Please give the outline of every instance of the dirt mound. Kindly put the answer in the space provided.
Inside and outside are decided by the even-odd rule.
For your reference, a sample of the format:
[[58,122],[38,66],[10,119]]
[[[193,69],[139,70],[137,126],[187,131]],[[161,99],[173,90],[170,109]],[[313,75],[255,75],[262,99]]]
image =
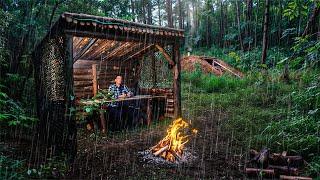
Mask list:
[[215,75],[220,76],[226,73],[228,73],[238,77],[243,77],[243,73],[233,67],[222,60],[219,59],[214,57],[200,56],[187,56],[182,58],[181,64],[182,70],[184,70],[190,72],[195,70],[197,65],[199,65],[203,73],[211,73]]

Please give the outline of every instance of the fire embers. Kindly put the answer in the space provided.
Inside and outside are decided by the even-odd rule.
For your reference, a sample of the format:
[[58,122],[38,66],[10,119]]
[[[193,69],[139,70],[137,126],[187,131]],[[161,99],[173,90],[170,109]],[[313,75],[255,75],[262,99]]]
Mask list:
[[173,162],[181,160],[184,152],[185,146],[185,144],[190,141],[189,140],[190,136],[197,134],[198,131],[195,129],[191,129],[188,123],[186,122],[181,118],[174,120],[167,130],[167,135],[156,145],[151,148],[150,149],[154,156],[157,156],[162,158],[168,161]]

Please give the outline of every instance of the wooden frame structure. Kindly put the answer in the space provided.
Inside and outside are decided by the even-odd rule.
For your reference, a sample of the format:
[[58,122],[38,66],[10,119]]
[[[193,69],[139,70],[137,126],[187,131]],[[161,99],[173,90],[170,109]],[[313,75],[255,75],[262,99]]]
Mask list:
[[[172,87],[165,89],[154,88],[152,89],[143,89],[142,92],[149,94],[151,93],[170,94],[169,102],[172,106],[171,117],[181,117],[181,109],[180,74],[181,67],[180,64],[180,54],[179,49],[184,39],[184,30],[149,25],[118,19],[82,14],[67,13],[62,14],[45,37],[38,45],[33,54],[37,100],[38,115],[40,120],[40,130],[43,135],[43,139],[59,148],[65,148],[65,144],[75,144],[76,128],[74,115],[75,103],[75,97],[84,97],[97,94],[97,88],[103,84],[107,85],[110,78],[103,79],[100,77],[114,77],[115,73],[109,74],[114,70],[118,70],[117,74],[123,74],[133,77],[126,83],[133,87],[137,84],[137,79],[142,67],[138,63],[144,56],[149,55],[157,51],[162,53],[162,57],[167,60],[169,69],[173,74],[173,83]],[[113,67],[102,73],[101,68],[104,66]],[[147,63],[154,66],[154,59]],[[87,87],[89,93],[84,93]],[[153,82],[156,83],[156,77]]]

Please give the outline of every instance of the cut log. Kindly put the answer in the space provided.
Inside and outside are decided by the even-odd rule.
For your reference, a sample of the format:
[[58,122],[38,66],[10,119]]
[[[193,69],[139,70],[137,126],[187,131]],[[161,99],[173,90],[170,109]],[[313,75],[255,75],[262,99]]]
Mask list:
[[312,180],[312,178],[310,177],[294,176],[292,176],[280,175],[280,179],[285,180]]
[[270,164],[277,165],[281,165],[285,166],[289,165],[291,167],[300,167],[304,165],[304,161],[302,157],[300,156],[281,156],[283,155],[276,153],[274,153],[270,155],[269,160],[270,160]]
[[286,166],[280,166],[270,165],[267,167],[275,170],[276,170],[277,174],[281,174],[294,175],[298,175],[299,173],[299,172],[298,168],[294,168]]
[[73,77],[74,81],[84,81],[89,80],[91,83],[92,79],[92,74],[87,74],[89,75],[74,75]]
[[154,153],[152,153],[156,156],[157,156],[163,153],[163,152],[168,150],[169,148],[169,146],[167,145],[163,147]]
[[73,73],[75,75],[85,75],[93,73],[92,72],[91,67],[90,69],[86,69],[74,68]]
[[262,173],[269,176],[274,176],[275,174],[274,170],[272,169],[266,169],[250,168],[246,168],[245,171],[245,173],[249,175],[253,175]]
[[92,81],[74,81],[74,86],[81,87],[91,86],[92,85]]

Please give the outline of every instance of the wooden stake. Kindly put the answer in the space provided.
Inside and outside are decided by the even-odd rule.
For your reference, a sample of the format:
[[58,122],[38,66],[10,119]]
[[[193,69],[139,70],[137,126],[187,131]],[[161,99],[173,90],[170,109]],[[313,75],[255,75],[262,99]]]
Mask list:
[[92,72],[93,80],[92,78],[93,86],[93,96],[96,96],[98,88],[97,79],[97,64],[92,64]]

